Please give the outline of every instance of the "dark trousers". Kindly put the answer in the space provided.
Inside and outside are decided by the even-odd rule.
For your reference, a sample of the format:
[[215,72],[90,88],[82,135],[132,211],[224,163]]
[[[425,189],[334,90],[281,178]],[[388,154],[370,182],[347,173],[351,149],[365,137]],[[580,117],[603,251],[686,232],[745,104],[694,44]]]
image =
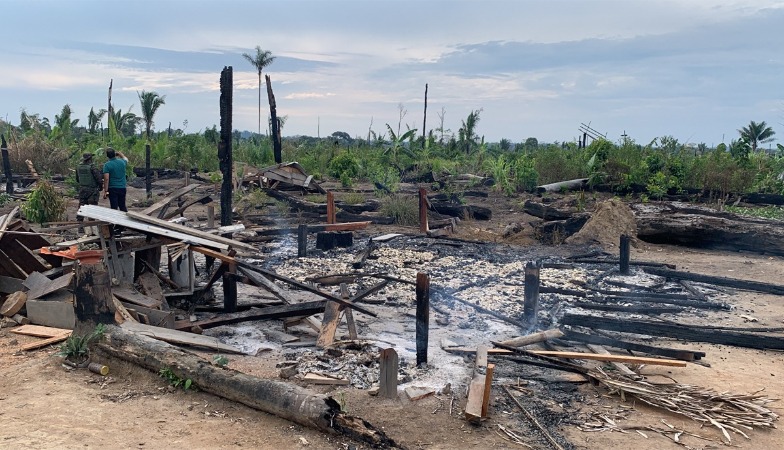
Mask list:
[[126,188],[113,188],[109,187],[108,190],[108,196],[110,204],[111,209],[118,209],[127,212],[126,201]]

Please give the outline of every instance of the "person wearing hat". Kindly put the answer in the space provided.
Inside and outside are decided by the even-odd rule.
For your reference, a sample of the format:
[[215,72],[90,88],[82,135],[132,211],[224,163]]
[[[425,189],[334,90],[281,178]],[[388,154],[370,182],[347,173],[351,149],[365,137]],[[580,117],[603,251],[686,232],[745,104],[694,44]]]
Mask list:
[[77,166],[76,173],[76,179],[79,185],[79,205],[97,205],[99,200],[103,179],[101,172],[93,162],[93,153],[84,153],[82,156],[82,162]]

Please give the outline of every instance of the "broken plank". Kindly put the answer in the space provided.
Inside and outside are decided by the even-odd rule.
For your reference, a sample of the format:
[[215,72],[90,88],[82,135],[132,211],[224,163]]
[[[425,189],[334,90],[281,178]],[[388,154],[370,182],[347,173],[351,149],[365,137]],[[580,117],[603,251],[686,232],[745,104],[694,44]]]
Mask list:
[[150,325],[173,329],[175,322],[174,313],[171,311],[164,311],[156,309],[152,309],[141,306],[128,303],[122,303],[122,306],[128,309],[134,309],[139,316],[143,315],[148,318]]
[[162,199],[150,206],[141,211],[142,213],[148,215],[161,208],[167,205],[174,200],[194,190],[200,186],[199,184],[188,184],[172,192],[166,196]]
[[324,312],[321,329],[317,341],[317,346],[322,347],[327,347],[333,343],[338,325],[341,317],[340,310],[342,306],[335,302],[327,302]]
[[567,329],[564,333],[564,340],[580,342],[591,344],[595,344],[656,355],[676,359],[687,361],[693,361],[698,360],[705,356],[704,352],[685,350],[658,347],[630,342],[603,336],[581,333]]
[[351,381],[344,379],[312,373],[308,373],[303,377],[303,381],[310,384],[329,385],[349,385]]
[[256,251],[256,248],[242,242],[216,235],[200,231],[196,229],[172,223],[167,221],[131,211],[126,213],[129,218],[134,219],[177,232],[220,243],[236,248],[242,248],[247,250]]
[[23,287],[23,280],[6,276],[0,276],[0,294],[11,294],[18,291],[21,291]]
[[227,353],[240,354],[244,354],[241,350],[233,346],[221,343],[218,339],[208,336],[200,335],[148,325],[127,321],[119,326],[128,331],[166,342],[176,344],[180,344],[211,349]]
[[21,351],[27,351],[37,349],[44,347],[67,340],[70,335],[71,335],[71,331],[68,332],[61,335],[52,337],[50,338],[27,344],[21,346]]
[[484,391],[486,382],[484,374],[479,374],[473,378],[469,386],[468,400],[467,401],[464,413],[466,420],[472,423],[479,423],[482,418],[482,409],[484,398]]
[[435,390],[430,388],[426,388],[410,386],[403,389],[410,401],[417,401],[435,394]]
[[152,309],[157,309],[161,306],[162,302],[158,300],[140,293],[130,288],[113,288],[112,293],[120,299],[126,302]]
[[495,364],[488,364],[486,369],[485,380],[485,384],[483,394],[483,401],[482,405],[481,414],[483,418],[488,416],[490,396],[491,392],[493,375],[494,373]]
[[22,326],[14,328],[10,330],[12,333],[30,336],[49,338],[55,337],[70,333],[71,330],[59,328],[34,325],[22,325]]
[[[246,270],[240,267],[240,272],[247,277],[252,284],[258,287],[261,287],[267,290],[286,304],[296,304],[297,302],[292,299],[289,294],[277,286],[274,282],[269,280],[264,276],[249,270]],[[305,320],[308,326],[318,333],[321,329],[321,325],[318,321],[311,317],[306,317]]]
[[[556,358],[571,359],[583,359],[603,361],[612,361],[629,363],[634,364],[642,364],[659,365],[675,367],[686,367],[685,361],[680,361],[656,358],[619,355],[601,355],[590,353],[559,351],[529,350],[528,353]],[[513,351],[499,348],[494,348],[487,351],[488,355],[511,355],[516,353]],[[444,348],[444,351],[460,353],[472,353],[471,349],[463,347]]]
[[[639,375],[620,362],[613,361],[609,363],[611,363],[616,369],[620,373],[635,379],[639,377]],[[604,355],[610,355],[610,352],[600,345],[594,344],[586,344],[587,347],[593,352],[597,354]]]
[[557,339],[565,335],[562,331],[556,328],[547,330],[503,341],[500,343],[513,347],[520,347],[553,339]]
[[198,325],[203,329],[224,325],[237,323],[254,320],[264,320],[313,315],[323,312],[327,302],[319,300],[280,306],[274,306],[263,308],[251,308],[251,310],[234,313],[222,314],[210,319],[199,320],[194,322],[188,321],[177,321],[175,324],[175,329],[180,330],[186,330]]

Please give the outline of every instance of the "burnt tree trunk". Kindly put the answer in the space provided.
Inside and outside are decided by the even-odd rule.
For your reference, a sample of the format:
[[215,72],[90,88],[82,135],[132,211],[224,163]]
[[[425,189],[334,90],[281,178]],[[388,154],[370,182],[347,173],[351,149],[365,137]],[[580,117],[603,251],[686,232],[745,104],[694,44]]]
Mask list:
[[271,80],[269,75],[265,75],[266,84],[271,117],[272,134],[274,155],[275,163],[279,164],[282,163],[282,147],[279,122],[278,123],[276,108],[276,103],[271,84]]
[[[218,154],[222,178],[221,195],[220,199],[221,205],[221,226],[227,226],[232,224],[232,204],[233,176],[232,135],[233,83],[233,70],[230,66],[223,69],[220,80],[220,140],[218,146]],[[235,279],[225,275],[223,281],[224,309],[228,312],[235,312],[237,301],[237,288]]]
[[331,397],[313,392],[292,384],[259,378],[230,369],[218,367],[199,357],[168,344],[112,326],[108,328],[107,342],[99,345],[100,349],[111,356],[134,363],[157,373],[164,368],[170,369],[173,374],[183,379],[189,379],[202,390],[297,423],[309,427],[328,432],[341,434],[377,447],[396,447],[395,442],[364,420],[342,413],[338,402]]
[[6,181],[6,192],[8,195],[12,195],[14,190],[13,181],[13,176],[11,168],[9,151],[8,150],[6,141],[4,135],[0,135],[1,144],[0,148],[2,153],[2,158],[3,170]]
[[636,204],[630,205],[635,215],[637,224],[637,238],[652,243],[681,245],[700,248],[735,251],[747,251],[780,256],[784,255],[784,230],[778,221],[747,217],[679,202],[672,202],[660,204]]
[[[151,147],[148,142],[145,146],[145,180],[146,198],[149,200],[152,196],[152,185],[151,162]],[[149,140],[149,132],[147,137]]]
[[102,261],[92,264],[85,264],[80,261],[76,264],[76,282],[74,292],[74,311],[76,318],[75,335],[86,335],[92,332],[99,323],[108,324],[115,324],[115,311],[112,303],[111,280],[108,271]]

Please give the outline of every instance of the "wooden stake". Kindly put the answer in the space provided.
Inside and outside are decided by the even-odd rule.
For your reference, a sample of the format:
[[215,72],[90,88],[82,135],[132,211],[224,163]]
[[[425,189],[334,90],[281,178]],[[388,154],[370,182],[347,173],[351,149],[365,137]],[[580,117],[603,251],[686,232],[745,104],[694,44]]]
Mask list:
[[541,260],[535,262],[531,261],[527,262],[524,272],[525,273],[524,280],[524,321],[528,327],[534,327],[537,321],[538,301],[540,278],[540,268],[543,266]]
[[308,224],[300,224],[298,227],[298,257],[307,257],[307,248]]
[[14,190],[13,180],[13,176],[11,166],[9,153],[4,135],[0,135],[1,144],[0,148],[2,155],[2,159],[3,169],[6,180],[6,192],[8,195],[12,195]]
[[[358,334],[357,332],[352,310],[349,308],[342,307],[341,309],[344,311],[345,315],[350,339],[354,340],[358,339]],[[340,283],[341,294],[341,298],[348,300],[351,298],[346,283]]]
[[427,363],[428,338],[429,330],[430,284],[430,278],[428,274],[419,272],[417,275],[416,296],[416,338],[417,366]]
[[428,217],[428,205],[427,192],[425,188],[419,188],[419,216],[420,232],[425,233],[429,232]]
[[337,223],[336,220],[336,213],[334,199],[334,195],[330,190],[327,194],[327,224],[333,224]]
[[488,364],[486,369],[484,390],[483,395],[484,395],[483,400],[481,412],[482,419],[488,416],[489,403],[493,376],[495,364]]
[[379,396],[386,398],[397,398],[397,380],[399,362],[397,352],[392,348],[381,349],[380,356],[380,385]]
[[629,271],[630,251],[630,239],[628,235],[622,234],[620,237],[620,259],[620,273],[623,275],[627,275],[631,272]]

